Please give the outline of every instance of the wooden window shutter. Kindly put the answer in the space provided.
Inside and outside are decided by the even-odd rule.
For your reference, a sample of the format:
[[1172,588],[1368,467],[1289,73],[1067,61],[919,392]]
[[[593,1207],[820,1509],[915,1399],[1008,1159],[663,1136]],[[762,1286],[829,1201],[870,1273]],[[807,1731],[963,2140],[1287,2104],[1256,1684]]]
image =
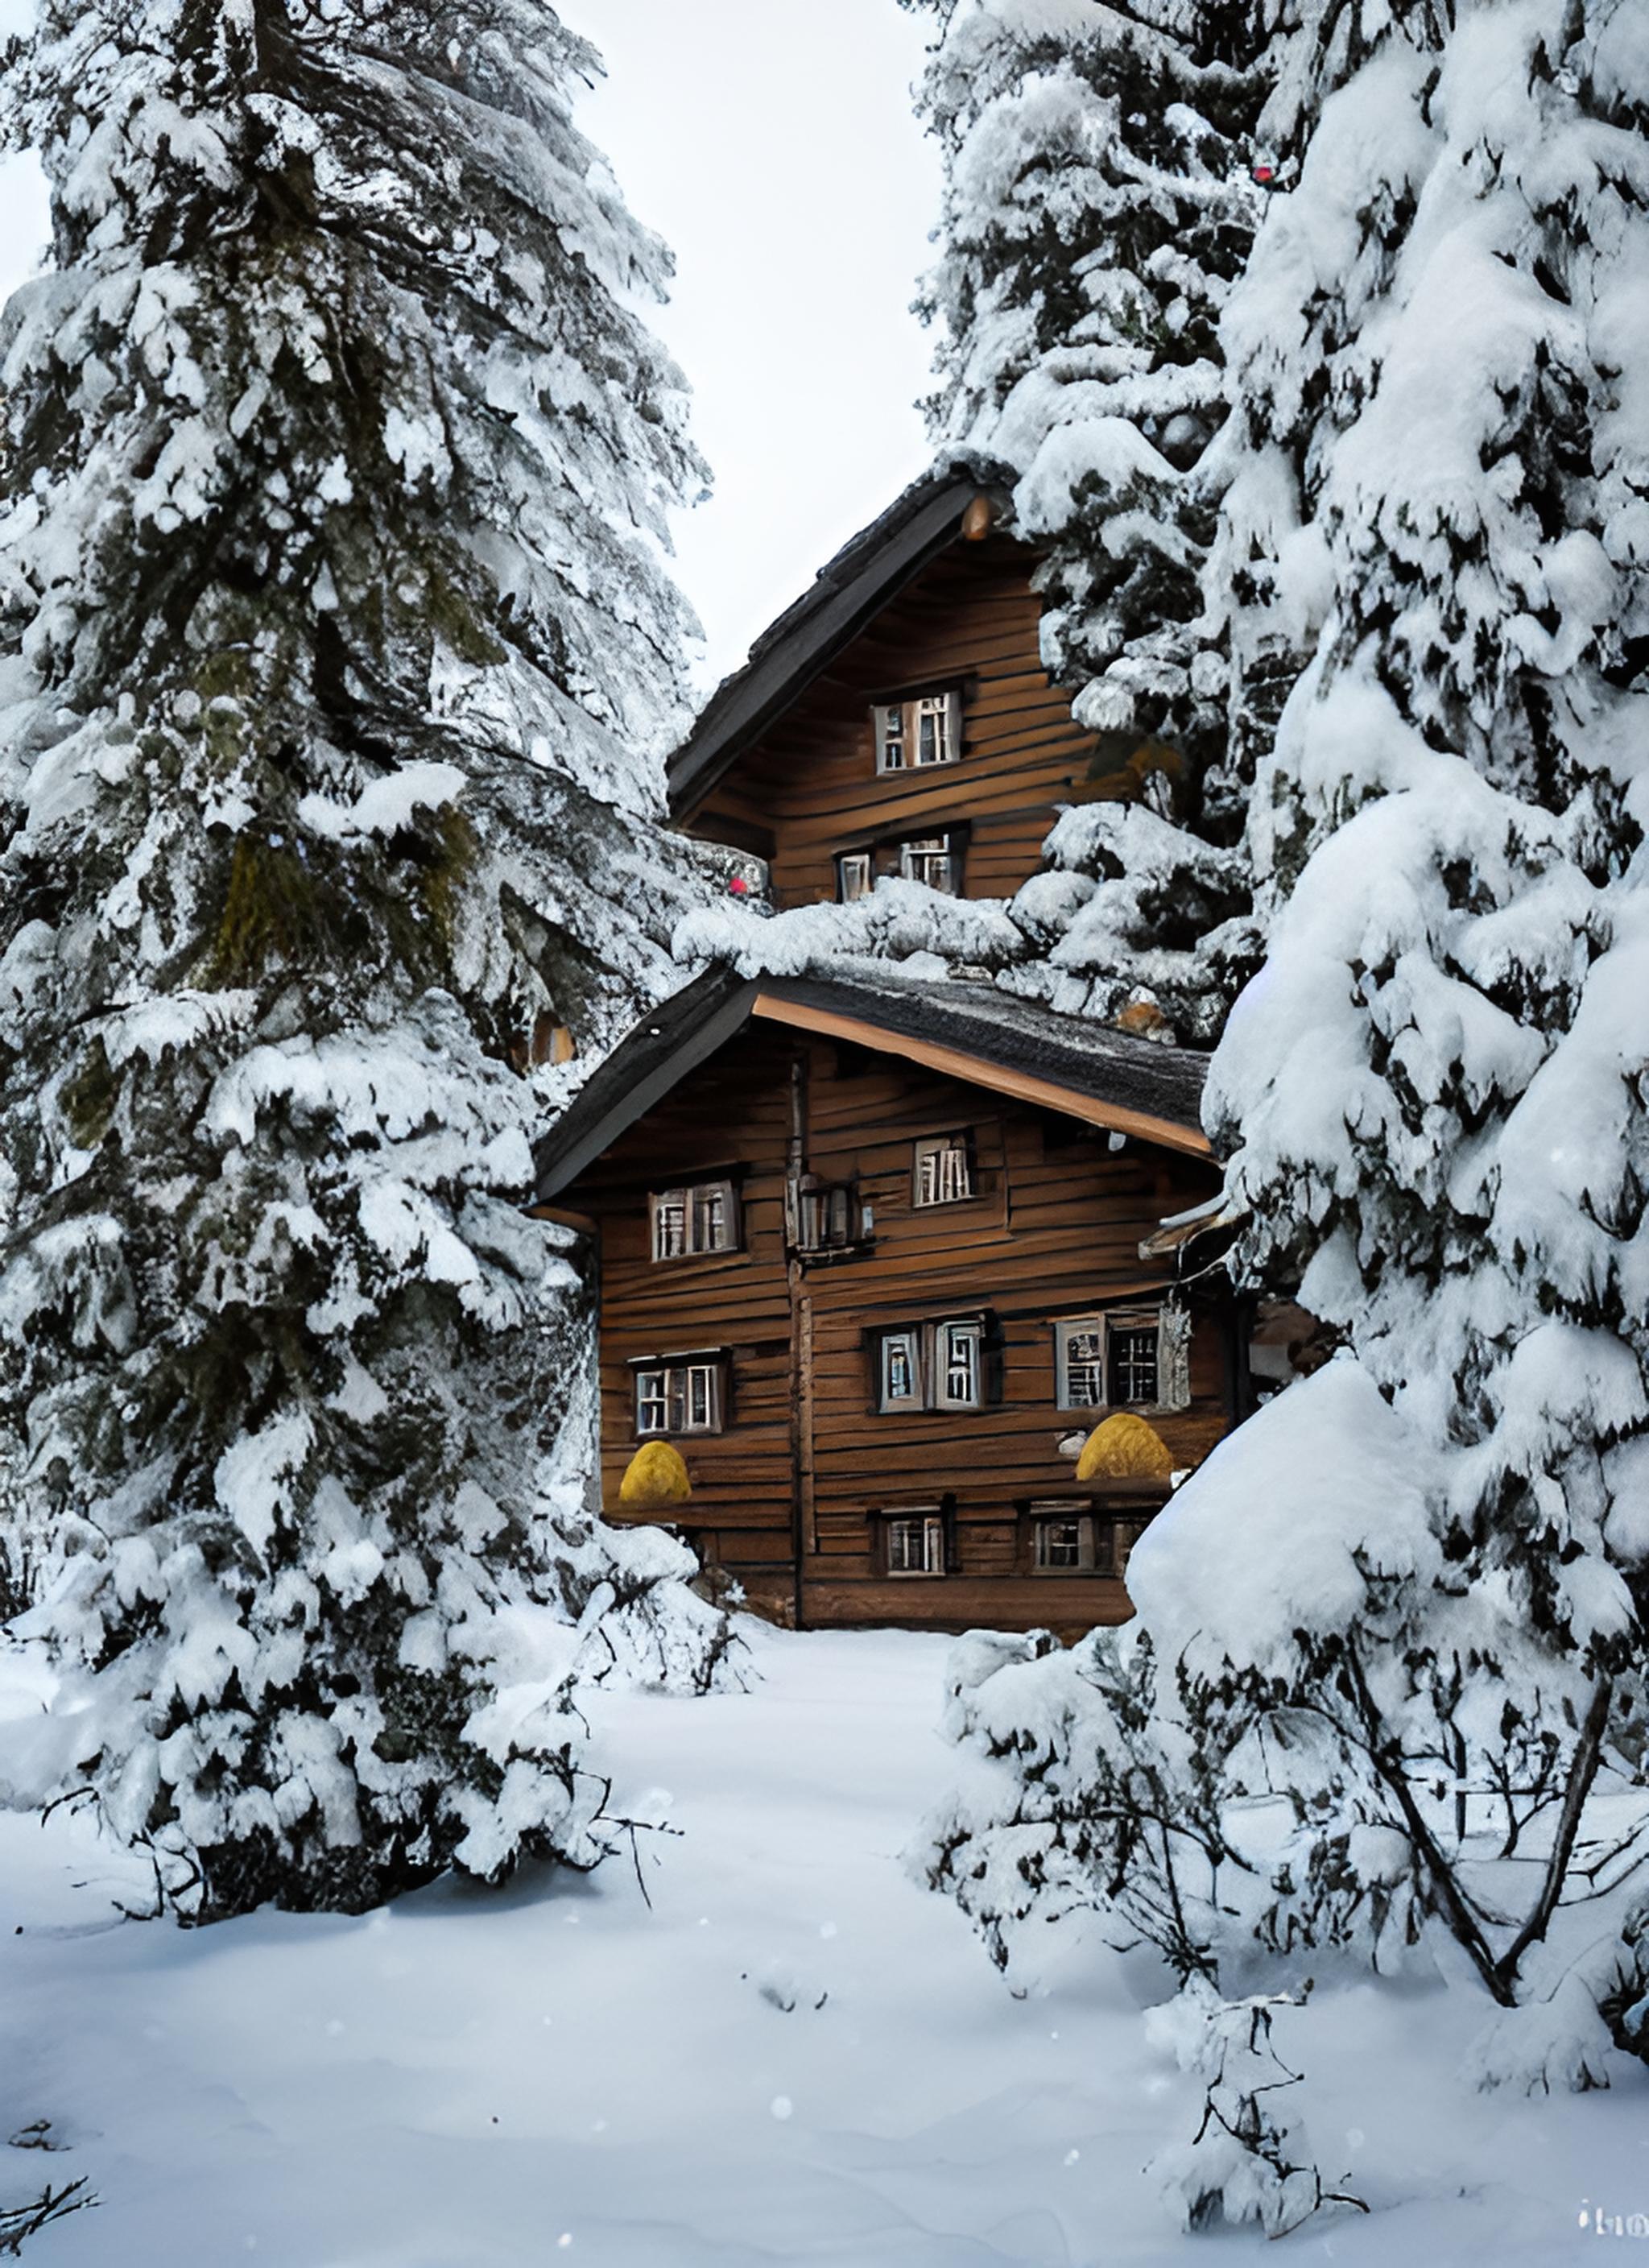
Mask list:
[[1191,1319],[1189,1309],[1178,1300],[1166,1301],[1159,1312],[1158,1329],[1159,1361],[1159,1406],[1166,1410],[1184,1410],[1190,1403],[1189,1360]]

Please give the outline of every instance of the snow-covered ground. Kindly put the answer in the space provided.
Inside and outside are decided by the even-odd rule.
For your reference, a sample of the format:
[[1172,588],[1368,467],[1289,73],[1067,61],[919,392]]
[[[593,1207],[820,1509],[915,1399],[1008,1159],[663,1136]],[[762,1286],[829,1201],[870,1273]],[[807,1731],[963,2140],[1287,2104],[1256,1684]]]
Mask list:
[[[1080,2268],[1257,2256],[1258,2238],[1215,2244],[1175,2234],[1142,2169],[1154,2150],[1196,2123],[1189,2084],[1147,2041],[1136,2009],[1148,1981],[1102,1947],[1066,1944],[1039,1988],[1017,1999],[991,1969],[956,1909],[913,1883],[900,1854],[957,1765],[934,1734],[946,1641],[901,1632],[785,1637],[752,1625],[752,1690],[699,1702],[612,1693],[592,1705],[597,1734],[624,1765],[615,1807],[680,1829],[641,1840],[650,1910],[627,1860],[586,1881],[540,1874],[496,1896],[439,1887],[362,1919],[266,1914],[196,1933],[111,1918],[110,1895],[140,1887],[72,1818],[0,1820],[0,2135],[46,2117],[67,2148],[55,2157],[0,2147],[0,2204],[85,2172],[103,2202],[32,2242],[30,2268],[530,2268],[564,2258],[595,2268],[741,2268],[786,2261],[874,2268]],[[1485,2009],[1467,1992],[1323,1984],[1301,2030],[1310,2050],[1308,2119],[1323,2166],[1343,2161],[1374,2213],[1316,2223],[1288,2242],[1296,2254],[1348,2264],[1563,2263],[1596,2243],[1579,2211],[1649,2215],[1649,2083],[1548,2102],[1473,2096],[1455,2074]]]

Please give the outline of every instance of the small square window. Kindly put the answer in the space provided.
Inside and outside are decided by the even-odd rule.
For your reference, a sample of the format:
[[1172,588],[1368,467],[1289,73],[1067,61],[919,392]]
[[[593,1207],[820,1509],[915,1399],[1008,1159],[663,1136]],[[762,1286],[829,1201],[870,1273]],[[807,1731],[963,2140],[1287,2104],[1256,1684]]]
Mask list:
[[1038,1572],[1092,1572],[1094,1565],[1094,1519],[1090,1515],[1062,1511],[1037,1515],[1034,1526],[1034,1565]]
[[894,1575],[943,1575],[946,1572],[944,1522],[941,1514],[927,1513],[890,1514],[885,1525],[887,1572]]
[[718,1358],[644,1366],[636,1370],[637,1433],[640,1437],[721,1432],[723,1425],[723,1365]]
[[913,1203],[919,1208],[972,1199],[975,1193],[971,1145],[968,1135],[963,1131],[918,1139],[914,1149]]
[[961,755],[961,692],[954,688],[902,702],[877,704],[872,710],[877,770],[880,775],[955,762]]
[[731,1180],[720,1181],[664,1190],[650,1197],[652,1259],[658,1261],[689,1256],[733,1251],[739,1248],[738,1198]]
[[870,850],[841,853],[836,858],[838,901],[843,903],[857,902],[872,895],[874,885],[873,860]]
[[903,877],[921,883],[940,893],[958,895],[957,865],[949,833],[906,839],[899,844],[899,873]]

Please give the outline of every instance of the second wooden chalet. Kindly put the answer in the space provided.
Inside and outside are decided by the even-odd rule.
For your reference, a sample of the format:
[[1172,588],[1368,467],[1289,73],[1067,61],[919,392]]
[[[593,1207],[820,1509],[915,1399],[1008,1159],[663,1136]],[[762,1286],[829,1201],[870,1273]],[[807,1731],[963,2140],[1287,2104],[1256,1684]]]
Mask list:
[[882,875],[902,875],[956,895],[1008,897],[1041,865],[1043,841],[1064,802],[1141,793],[1149,767],[1174,760],[1149,741],[1141,751],[1108,747],[1072,721],[1070,694],[1051,683],[1041,657],[1036,551],[1005,530],[1005,491],[980,472],[944,466],[903,494],[823,569],[813,586],[757,640],[747,664],[722,685],[668,766],[671,812],[688,834],[753,855],[767,864],[771,902],[779,907],[867,896]]
[[583,1231],[600,1270],[602,1506],[612,1519],[673,1521],[766,1611],[797,1624],[1080,1628],[1130,1612],[1123,1579],[1133,1538],[1245,1409],[1245,1347],[1227,1295],[1182,1282],[1162,1219],[1211,1206],[1220,1189],[1198,1121],[1201,1059],[1014,999],[990,984],[880,976],[749,982],[718,969],[644,1020],[591,1079],[540,1149],[540,1202]]

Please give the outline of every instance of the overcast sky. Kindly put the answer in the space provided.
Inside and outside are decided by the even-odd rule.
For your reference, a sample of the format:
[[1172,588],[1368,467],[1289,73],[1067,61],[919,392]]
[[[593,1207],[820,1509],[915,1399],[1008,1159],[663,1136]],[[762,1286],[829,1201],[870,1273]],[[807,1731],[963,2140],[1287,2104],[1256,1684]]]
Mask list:
[[[580,122],[609,157],[632,209],[674,246],[679,266],[674,300],[655,320],[695,390],[696,436],[716,474],[713,498],[681,522],[677,571],[706,626],[706,683],[738,664],[749,641],[806,584],[833,551],[923,468],[928,453],[915,402],[929,386],[931,341],[909,312],[940,198],[937,155],[911,115],[910,85],[921,70],[927,25],[887,0],[560,0],[561,13],[603,50],[609,77],[582,107]],[[26,164],[0,164],[0,294],[26,271],[46,233],[38,179]]]

